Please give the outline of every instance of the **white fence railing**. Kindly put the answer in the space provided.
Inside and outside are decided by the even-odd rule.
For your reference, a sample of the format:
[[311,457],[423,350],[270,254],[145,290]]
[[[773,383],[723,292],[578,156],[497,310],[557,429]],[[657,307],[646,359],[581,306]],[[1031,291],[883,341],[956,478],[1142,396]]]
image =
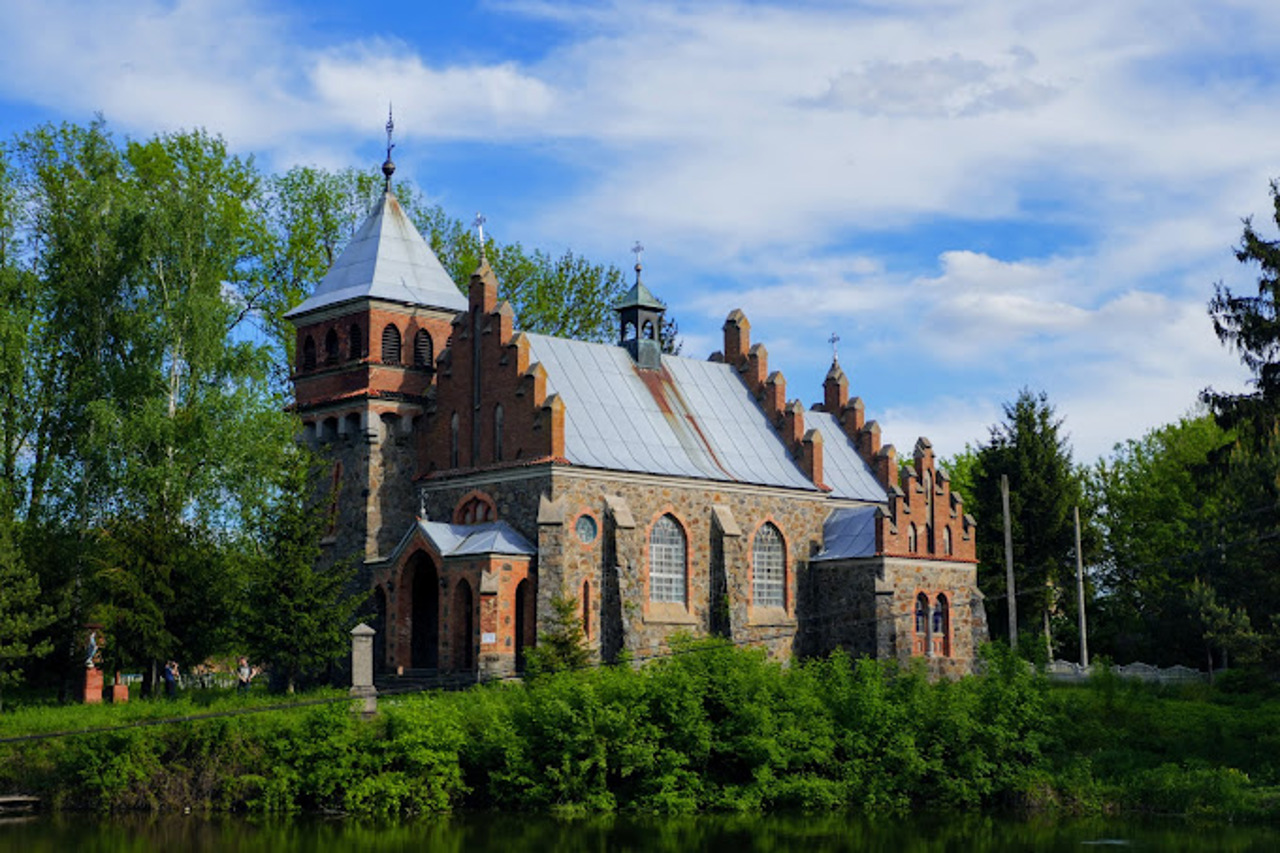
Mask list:
[[[1110,666],[1111,672],[1122,678],[1165,684],[1194,682],[1207,680],[1207,674],[1181,665],[1163,668],[1143,663]],[[1047,665],[1046,670],[1048,677],[1056,681],[1073,682],[1085,682],[1100,669],[1094,666],[1087,667],[1068,661],[1056,660]]]

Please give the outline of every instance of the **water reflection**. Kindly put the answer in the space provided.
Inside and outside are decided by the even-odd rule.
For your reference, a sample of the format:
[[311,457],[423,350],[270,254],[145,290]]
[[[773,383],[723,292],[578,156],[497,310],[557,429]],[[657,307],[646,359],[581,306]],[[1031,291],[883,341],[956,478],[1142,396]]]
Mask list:
[[728,851],[732,853],[859,851],[906,853],[1038,851],[1182,851],[1200,853],[1249,853],[1280,849],[1280,833],[1267,827],[1197,826],[1179,822],[1005,820],[978,816],[922,817],[911,820],[819,815],[664,818],[607,817],[568,821],[536,815],[470,815],[421,818],[391,823],[373,823],[334,818],[261,819],[185,816],[131,816],[103,819],[85,815],[62,815],[0,821],[0,850],[47,853],[77,850],[110,853],[153,853],[157,851],[242,851],[246,853],[337,853],[341,851],[430,851],[442,853],[531,850],[553,853],[599,853],[603,851]]

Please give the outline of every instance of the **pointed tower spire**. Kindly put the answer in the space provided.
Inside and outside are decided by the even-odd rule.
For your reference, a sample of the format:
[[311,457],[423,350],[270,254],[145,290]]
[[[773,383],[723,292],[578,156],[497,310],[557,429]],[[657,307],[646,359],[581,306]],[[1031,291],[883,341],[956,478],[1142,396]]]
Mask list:
[[394,125],[391,103],[389,101],[388,118],[385,128],[387,136],[387,140],[386,159],[382,166],[382,171],[385,177],[385,191],[390,193],[391,187],[391,180],[396,168],[391,156],[392,151],[395,146],[392,140]]

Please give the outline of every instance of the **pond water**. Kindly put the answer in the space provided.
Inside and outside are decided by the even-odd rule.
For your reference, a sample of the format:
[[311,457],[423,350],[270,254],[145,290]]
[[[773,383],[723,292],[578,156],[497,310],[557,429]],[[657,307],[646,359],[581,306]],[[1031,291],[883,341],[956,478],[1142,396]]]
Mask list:
[[84,814],[0,819],[0,851],[43,853],[98,850],[104,853],[150,853],[154,851],[241,851],[245,853],[335,853],[351,851],[437,851],[475,853],[522,851],[581,853],[608,851],[722,851],[729,853],[872,851],[911,853],[1038,851],[1182,851],[1200,853],[1242,853],[1280,850],[1280,832],[1273,828],[1109,820],[1025,821],[966,816],[950,818],[882,819],[827,815],[670,818],[613,817],[563,821],[543,816],[471,814],[381,823],[319,818],[261,819],[183,816],[98,818]]

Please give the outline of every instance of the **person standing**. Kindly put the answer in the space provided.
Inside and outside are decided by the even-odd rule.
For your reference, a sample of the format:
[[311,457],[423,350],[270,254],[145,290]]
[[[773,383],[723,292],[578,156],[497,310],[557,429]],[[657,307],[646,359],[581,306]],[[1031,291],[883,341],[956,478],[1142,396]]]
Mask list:
[[238,659],[237,677],[238,681],[237,686],[238,692],[243,693],[247,693],[250,687],[250,683],[259,670],[256,668],[251,668],[248,663],[247,658],[242,656]]
[[175,699],[177,690],[177,681],[179,674],[179,667],[175,660],[170,660],[165,664],[162,675],[165,683],[166,696],[170,699]]

